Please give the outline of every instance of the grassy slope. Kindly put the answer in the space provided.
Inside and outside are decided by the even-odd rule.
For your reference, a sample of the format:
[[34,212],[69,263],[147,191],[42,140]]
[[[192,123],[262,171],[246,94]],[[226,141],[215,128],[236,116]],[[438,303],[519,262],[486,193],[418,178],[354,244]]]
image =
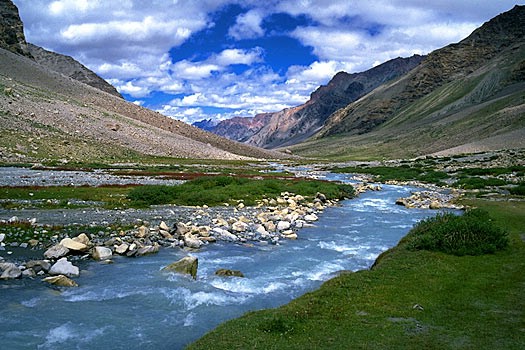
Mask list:
[[384,254],[373,270],[344,274],[327,282],[318,290],[308,294],[280,308],[249,313],[243,317],[223,324],[190,347],[192,349],[414,349],[524,349],[525,342],[525,244],[520,237],[525,226],[525,202],[491,202],[477,201],[471,203],[488,210],[496,221],[511,232],[511,246],[505,251],[491,255],[458,257],[439,253],[407,251],[402,244]]
[[[324,157],[338,160],[357,159],[406,158],[432,153],[515,130],[525,128],[525,121],[523,117],[525,110],[525,92],[523,83],[516,79],[513,75],[525,58],[525,48],[521,48],[510,55],[495,58],[473,74],[454,80],[439,87],[423,97],[411,103],[404,105],[393,113],[386,122],[367,133],[361,135],[343,134],[308,140],[304,143],[289,147],[295,154],[312,157]],[[381,89],[369,95],[370,101],[383,98]],[[506,148],[516,148],[515,144],[518,140],[505,140],[510,144]]]

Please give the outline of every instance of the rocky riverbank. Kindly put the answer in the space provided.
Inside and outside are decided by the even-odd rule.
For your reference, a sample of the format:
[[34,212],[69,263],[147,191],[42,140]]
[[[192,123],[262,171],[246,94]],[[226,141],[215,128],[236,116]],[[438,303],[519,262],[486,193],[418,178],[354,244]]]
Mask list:
[[[74,237],[65,237],[53,236],[50,243],[46,244],[42,259],[32,260],[25,262],[6,262],[0,260],[0,279],[30,278],[43,277],[45,282],[66,286],[73,286],[77,284],[70,279],[78,276],[80,272],[73,262],[80,260],[92,259],[109,263],[114,255],[137,257],[158,252],[161,247],[193,250],[217,241],[226,241],[244,244],[278,244],[281,239],[297,239],[298,231],[318,220],[318,215],[327,207],[337,204],[338,200],[328,200],[324,194],[319,193],[313,198],[308,199],[300,195],[285,192],[276,198],[261,200],[256,207],[246,207],[241,201],[237,206],[219,210],[206,207],[196,208],[185,220],[170,222],[169,218],[155,226],[145,221],[130,230],[117,232],[108,231],[97,234],[82,233]],[[2,242],[6,236],[1,236],[0,244],[4,249],[17,246],[28,247],[42,246],[43,242],[15,242],[7,246]]]

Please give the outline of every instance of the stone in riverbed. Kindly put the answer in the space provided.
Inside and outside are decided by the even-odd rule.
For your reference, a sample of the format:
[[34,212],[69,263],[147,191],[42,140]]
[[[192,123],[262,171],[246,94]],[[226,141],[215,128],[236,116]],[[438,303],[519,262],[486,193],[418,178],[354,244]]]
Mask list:
[[170,229],[164,221],[162,221],[159,225],[159,229],[161,230],[168,231],[169,233]]
[[112,257],[112,250],[106,247],[96,246],[93,251],[92,256],[95,260],[104,260],[108,259]]
[[115,252],[118,254],[123,254],[128,250],[129,246],[128,244],[124,243],[121,244],[115,247]]
[[164,271],[175,272],[183,274],[187,274],[191,275],[195,279],[196,279],[198,267],[198,258],[190,256],[187,256],[167,266],[162,269]]
[[143,225],[141,226],[140,226],[135,234],[135,237],[138,238],[145,238],[145,237],[149,236],[150,232],[149,228]]
[[68,237],[61,240],[60,244],[70,250],[77,251],[85,251],[89,248],[86,244],[79,242],[78,242]]
[[0,234],[0,243],[4,241],[3,240],[5,239],[5,234]]
[[69,253],[69,249],[60,244],[56,244],[56,245],[50,248],[44,252],[44,257],[48,259],[55,259],[60,258],[68,254]]
[[60,275],[56,276],[52,276],[44,278],[42,281],[58,286],[69,287],[78,287],[78,284],[74,281],[63,275]]
[[145,255],[158,253],[160,246],[156,243],[153,244],[155,245],[149,245],[142,247],[137,250],[135,255],[138,256],[143,256]]
[[13,279],[20,278],[22,275],[22,270],[12,263],[0,263],[0,270],[2,270],[3,271],[1,275],[0,274],[0,279],[4,280],[7,279]]
[[78,277],[79,275],[79,268],[75,266],[65,258],[61,258],[52,266],[49,272],[52,275],[64,275],[68,277]]
[[190,248],[192,248],[197,249],[201,247],[202,243],[203,242],[189,234],[185,236],[184,235],[183,241],[184,239],[184,245]]
[[305,215],[304,218],[305,221],[310,222],[316,221],[318,220],[318,216],[316,214],[312,213],[312,214]]
[[37,273],[41,271],[47,272],[51,269],[51,265],[48,261],[42,260],[33,260],[26,263],[25,264],[26,268],[34,270]]
[[84,233],[80,233],[77,237],[71,238],[75,241],[83,244],[87,246],[90,246],[91,244],[89,237]]
[[215,228],[211,231],[219,240],[230,241],[238,241],[239,239],[240,238],[226,230],[219,228]]
[[243,278],[245,277],[243,273],[241,271],[237,270],[221,269],[219,269],[214,273],[219,276],[232,277],[239,277]]
[[232,230],[236,231],[237,232],[245,232],[248,228],[248,224],[242,221],[237,221],[232,224]]
[[288,230],[290,228],[291,224],[290,222],[286,221],[279,221],[277,225],[277,230],[282,231]]

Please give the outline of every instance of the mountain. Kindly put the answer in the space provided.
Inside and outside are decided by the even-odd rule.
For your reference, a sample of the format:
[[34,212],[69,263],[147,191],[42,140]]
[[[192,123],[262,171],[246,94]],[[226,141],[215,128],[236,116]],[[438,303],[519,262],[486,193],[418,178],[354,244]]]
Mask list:
[[268,123],[272,116],[272,113],[263,113],[257,115],[254,117],[236,117],[221,121],[209,131],[212,132],[223,137],[236,141],[243,142],[263,128]]
[[206,131],[211,131],[216,126],[218,122],[210,118],[211,119],[206,119],[192,123],[193,126]]
[[92,86],[101,90],[122,98],[116,89],[95,73],[75,60],[71,57],[49,51],[27,42],[23,30],[23,24],[20,19],[18,10],[11,0],[0,0],[0,12],[1,16],[0,27],[0,47],[10,51],[33,59],[41,65],[51,70],[55,71]]
[[[83,66],[71,58],[52,53],[26,43],[23,34],[23,27],[18,16],[18,11],[11,1],[0,0],[0,12],[2,16],[0,23],[0,118],[0,161],[9,162],[69,161],[112,162],[136,162],[148,156],[202,159],[252,159],[257,158],[270,159],[285,158],[284,154],[264,150],[225,139],[126,101],[117,95],[81,82],[83,74],[77,72]],[[88,74],[88,79],[97,80]]]
[[218,135],[264,148],[274,148],[286,146],[301,142],[311,136],[320,129],[328,117],[337,110],[344,107],[372,90],[378,86],[399,76],[409,71],[419,64],[424,57],[417,55],[408,58],[398,58],[394,59],[361,73],[349,74],[345,72],[338,72],[327,85],[320,87],[311,94],[310,98],[305,104],[277,112],[259,114],[252,118],[243,118],[237,117],[219,122],[217,126],[210,130]]
[[436,152],[445,152],[449,149],[471,151],[486,148],[502,148],[525,147],[525,6],[516,6],[511,10],[499,15],[483,25],[462,41],[432,52],[415,68],[402,76],[378,87],[364,96],[332,114],[323,127],[312,139],[292,149],[305,155],[313,155],[314,150],[322,150],[324,156],[335,156],[359,154],[376,157],[404,157]]
[[108,83],[95,73],[71,57],[46,50],[38,46],[28,43],[27,47],[29,52],[36,62],[49,69],[60,73],[86,84],[121,98],[122,97],[115,87]]
[[396,58],[364,72],[352,74],[340,72],[334,76],[326,86],[322,86],[312,93],[309,100],[304,104],[297,107],[289,108],[272,114],[270,121],[263,126],[260,130],[246,140],[247,143],[266,148],[274,148],[288,146],[302,141],[311,136],[321,128],[328,117],[337,110],[358,99],[378,86],[408,72],[420,63],[423,57],[416,55],[409,58]]

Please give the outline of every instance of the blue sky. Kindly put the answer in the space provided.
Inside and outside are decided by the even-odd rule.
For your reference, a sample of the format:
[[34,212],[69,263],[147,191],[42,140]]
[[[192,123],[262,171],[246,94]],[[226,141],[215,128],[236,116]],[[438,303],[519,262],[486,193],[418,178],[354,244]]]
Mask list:
[[150,0],[14,0],[25,26],[26,40],[47,49],[72,56],[114,85],[128,100],[189,123],[203,119],[223,119],[238,116],[252,116],[258,113],[276,111],[306,102],[310,95],[319,85],[326,84],[338,71],[357,72],[366,70],[389,59],[427,53],[465,37],[484,22],[520,3],[506,0],[423,1],[419,0],[279,0]]

